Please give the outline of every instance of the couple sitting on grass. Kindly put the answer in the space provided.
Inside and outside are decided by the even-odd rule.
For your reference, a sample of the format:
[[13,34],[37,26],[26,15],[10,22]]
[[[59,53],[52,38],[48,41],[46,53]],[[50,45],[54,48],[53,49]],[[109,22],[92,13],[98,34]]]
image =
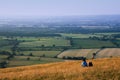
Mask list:
[[82,66],[85,67],[89,67],[87,66],[92,67],[93,66],[92,62],[89,62],[88,65],[85,58],[83,58]]

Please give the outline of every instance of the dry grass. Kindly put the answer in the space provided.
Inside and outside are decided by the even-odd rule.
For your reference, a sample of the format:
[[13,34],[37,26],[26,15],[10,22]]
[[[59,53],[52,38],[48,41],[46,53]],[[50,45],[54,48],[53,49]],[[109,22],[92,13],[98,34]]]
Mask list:
[[119,56],[120,56],[120,48],[108,48],[101,50],[96,56],[96,58],[104,58],[114,56],[112,57]]
[[66,56],[69,57],[67,56],[72,57],[83,57],[83,56],[88,58],[86,59],[92,58],[92,54],[98,51],[100,49],[71,49],[73,50],[69,50],[65,51],[58,55],[58,58],[64,58],[62,57]]
[[[28,66],[24,67],[8,68],[4,69],[0,69],[0,80],[120,80],[120,58],[107,58],[109,59],[105,58],[107,59],[99,59],[93,60],[92,61],[94,65],[93,67],[81,67],[81,61],[71,61],[65,62],[53,63],[40,65]],[[88,62],[92,60],[90,60],[86,61]]]

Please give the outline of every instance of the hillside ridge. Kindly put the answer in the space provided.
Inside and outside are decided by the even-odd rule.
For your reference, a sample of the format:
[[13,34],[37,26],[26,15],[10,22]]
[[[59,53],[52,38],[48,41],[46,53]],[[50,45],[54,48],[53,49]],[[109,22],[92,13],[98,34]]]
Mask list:
[[0,69],[0,80],[120,80],[120,66],[119,68],[120,64],[120,57],[116,57],[118,58],[109,58],[99,59],[91,60],[87,60],[87,62],[92,61],[94,66],[92,67],[82,67],[81,65],[81,61],[72,61],[62,62],[54,63],[44,64],[29,66],[18,67],[12,68]]

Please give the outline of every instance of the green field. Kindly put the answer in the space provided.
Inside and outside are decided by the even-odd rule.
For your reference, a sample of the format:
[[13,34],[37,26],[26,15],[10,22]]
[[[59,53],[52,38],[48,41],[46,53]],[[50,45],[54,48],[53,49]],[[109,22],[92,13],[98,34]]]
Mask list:
[[10,45],[10,41],[4,40],[0,40],[0,47],[6,46]]
[[63,37],[67,37],[76,38],[87,38],[95,36],[98,37],[103,37],[104,35],[109,36],[116,34],[119,34],[119,32],[113,32],[115,33],[109,32],[111,33],[96,33],[84,34],[74,34],[70,33],[72,34],[64,33],[60,33]]
[[62,38],[40,38],[36,41],[28,42],[24,42],[20,43],[19,47],[41,47],[42,45],[47,46],[54,46],[52,45],[59,46],[70,46],[70,44],[69,40],[66,40]]
[[73,46],[77,46],[83,48],[95,48],[108,47],[116,47],[112,42],[108,41],[103,41],[97,40],[83,39],[73,39]]
[[22,51],[24,52],[20,52],[27,56],[28,55],[31,53],[34,55],[32,56],[41,56],[45,55],[45,57],[54,57],[60,53],[60,51]]
[[87,38],[95,36],[101,37],[99,35],[91,34],[72,34],[62,33],[60,34],[64,37],[68,37],[77,38]]
[[[7,60],[8,62],[7,67],[10,67],[23,66],[37,64],[41,64],[55,62],[60,62],[64,60],[61,59],[53,58],[41,57],[37,56],[39,57],[35,56],[37,57],[32,56],[14,56],[14,58],[9,59],[11,60]],[[0,63],[2,61],[6,61],[7,56],[5,55],[0,55]],[[31,59],[28,60],[27,58],[29,57]]]
[[15,56],[14,58],[9,61],[8,67],[22,66],[30,65],[39,64],[49,63],[53,62],[57,62],[64,61],[62,59],[52,58],[46,58],[34,57],[30,57],[29,56],[30,60],[27,60],[28,56]]
[[[0,61],[8,61],[9,63],[7,67],[21,66],[37,64],[46,63],[54,62],[63,61],[63,59],[58,59],[58,58],[62,58],[65,56],[68,57],[86,57],[88,59],[92,58],[92,54],[98,51],[100,48],[105,47],[116,47],[116,44],[120,45],[120,41],[119,39],[115,40],[115,43],[109,40],[106,40],[106,41],[89,38],[90,37],[96,36],[97,37],[103,37],[104,35],[108,35],[107,33],[99,34],[101,33],[87,34],[74,34],[58,33],[62,35],[62,37],[10,37],[0,36],[0,51],[9,51],[12,55],[12,49],[15,45],[16,48],[15,53],[16,53],[15,57],[10,59],[11,60],[7,60],[7,57],[10,55],[0,55]],[[28,56],[30,59],[31,60],[27,60]],[[16,46],[15,43],[18,42],[18,43]],[[68,50],[63,52],[62,52],[63,50]],[[29,55],[32,53],[32,56]],[[57,58],[54,57],[59,57]],[[70,49],[72,50],[69,50]]]
[[[24,49],[24,48],[28,48],[29,50],[29,46],[32,50],[33,49],[36,51],[31,50],[27,51],[28,50],[22,51],[20,48],[18,53],[16,50],[16,55],[18,56],[14,56],[16,57],[9,59],[11,60],[7,60],[8,55],[0,55],[0,61],[7,61],[10,63],[6,66],[8,67],[23,66],[28,65],[39,64],[46,63],[55,62],[64,61],[61,59],[53,58],[55,57],[62,51],[56,50],[58,51],[54,50],[51,50],[51,48],[53,49],[57,46],[70,46],[70,44],[69,40],[66,40],[62,38],[58,37],[11,37],[13,38],[9,37],[0,37],[0,51],[8,51],[12,53],[11,49],[13,46],[14,45],[10,44],[10,41],[15,40],[20,41],[20,44],[19,42],[18,47],[20,47]],[[39,46],[40,48],[43,44],[45,46],[43,47],[48,47],[48,50],[50,46],[50,52],[49,50],[45,51],[40,49]],[[29,60],[27,60],[28,56],[31,59]],[[32,53],[33,56],[29,56]],[[22,57],[21,55],[22,53]]]
[[7,57],[7,55],[0,55],[0,61],[3,60],[5,60]]
[[7,51],[11,52],[11,50],[12,46],[2,46],[4,47],[0,47],[0,51]]
[[120,41],[119,39],[115,42],[120,45]]
[[41,38],[38,37],[16,37],[17,40],[22,41],[28,42],[37,41]]
[[111,32],[109,33],[95,33],[95,35],[109,35],[107,36],[115,34],[120,34],[120,32],[112,32],[114,33]]
[[29,56],[30,60],[27,60],[28,56],[15,56],[15,58],[13,58],[13,59],[9,61],[8,67],[22,66],[30,65],[39,64],[43,64],[48,63],[57,62],[64,61],[62,59],[52,58],[46,58],[34,57],[30,57]]

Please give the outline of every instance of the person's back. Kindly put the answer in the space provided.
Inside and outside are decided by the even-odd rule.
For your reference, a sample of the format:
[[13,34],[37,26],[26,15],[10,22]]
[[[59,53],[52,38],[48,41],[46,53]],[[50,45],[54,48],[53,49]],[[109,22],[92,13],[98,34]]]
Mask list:
[[93,65],[93,63],[91,62],[89,62],[89,67],[92,67]]

